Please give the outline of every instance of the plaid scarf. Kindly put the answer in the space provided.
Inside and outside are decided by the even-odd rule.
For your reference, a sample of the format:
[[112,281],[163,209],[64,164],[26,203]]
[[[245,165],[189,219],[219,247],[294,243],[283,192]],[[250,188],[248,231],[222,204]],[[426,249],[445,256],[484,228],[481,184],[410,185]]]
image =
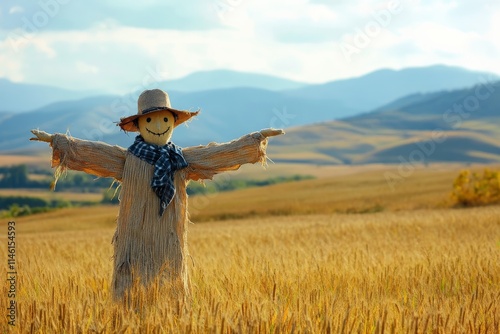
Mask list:
[[154,174],[151,183],[152,188],[160,199],[160,208],[159,215],[162,216],[166,208],[172,200],[175,194],[175,188],[173,180],[173,175],[175,171],[184,168],[188,165],[182,154],[182,150],[170,142],[163,146],[145,143],[141,135],[138,135],[133,144],[129,147],[128,151],[142,160],[154,166]]

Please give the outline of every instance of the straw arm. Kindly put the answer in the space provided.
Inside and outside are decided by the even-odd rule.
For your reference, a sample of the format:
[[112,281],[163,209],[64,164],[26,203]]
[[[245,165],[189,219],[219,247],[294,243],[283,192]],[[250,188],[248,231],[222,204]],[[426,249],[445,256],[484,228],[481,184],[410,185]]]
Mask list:
[[34,136],[35,134],[35,137],[30,138],[30,141],[35,141],[52,142],[52,135],[44,131],[43,131],[36,129],[32,129],[31,131]]
[[57,167],[56,174],[56,180],[63,170],[69,169],[84,172],[101,177],[112,177],[121,181],[126,154],[126,150],[118,146],[114,146],[101,142],[83,140],[71,137],[64,134],[51,134],[38,130],[31,130],[35,137],[29,140],[49,142],[53,150],[52,155],[52,167]]
[[188,164],[185,170],[187,174],[187,179],[195,180],[212,179],[214,175],[225,171],[236,170],[242,165],[248,163],[255,163],[259,162],[263,164],[266,162],[266,157],[267,137],[283,134],[282,130],[267,129],[259,132],[248,134],[230,142],[221,144],[215,143],[211,143],[205,146],[190,147],[183,150],[183,154]]

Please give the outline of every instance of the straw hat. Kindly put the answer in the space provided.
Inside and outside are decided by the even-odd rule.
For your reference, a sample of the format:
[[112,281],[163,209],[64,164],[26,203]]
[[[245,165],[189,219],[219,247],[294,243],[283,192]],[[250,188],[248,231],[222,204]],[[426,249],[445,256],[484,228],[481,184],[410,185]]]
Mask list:
[[143,115],[165,110],[171,111],[175,117],[175,126],[180,125],[199,113],[199,110],[192,112],[185,110],[179,110],[171,108],[170,100],[167,93],[159,89],[155,89],[142,92],[138,99],[138,114],[119,119],[121,123],[117,124],[125,131],[135,132],[139,130],[134,123],[134,120]]

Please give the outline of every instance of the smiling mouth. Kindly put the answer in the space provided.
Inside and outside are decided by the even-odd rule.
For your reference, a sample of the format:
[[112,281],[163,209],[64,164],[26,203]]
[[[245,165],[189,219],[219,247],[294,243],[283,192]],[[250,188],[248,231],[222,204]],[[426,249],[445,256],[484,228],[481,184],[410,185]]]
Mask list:
[[157,133],[152,131],[147,128],[146,129],[148,132],[152,134],[160,137],[161,136],[167,133],[170,129],[170,127],[168,127],[165,131],[161,133]]

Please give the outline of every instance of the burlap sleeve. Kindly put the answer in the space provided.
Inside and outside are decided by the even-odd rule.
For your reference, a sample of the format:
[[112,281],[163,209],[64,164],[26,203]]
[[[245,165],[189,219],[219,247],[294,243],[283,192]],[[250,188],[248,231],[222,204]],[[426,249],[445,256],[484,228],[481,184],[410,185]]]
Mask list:
[[90,141],[73,138],[63,134],[53,134],[52,139],[51,146],[53,150],[52,161],[52,167],[57,167],[55,174],[56,180],[64,170],[69,169],[84,172],[101,177],[111,177],[117,180],[121,181],[126,154],[126,149],[101,142]]
[[191,147],[183,149],[183,153],[188,165],[185,170],[188,179],[195,180],[212,179],[214,175],[225,171],[236,170],[243,164],[261,162],[263,165],[266,161],[266,155],[267,139],[259,132],[254,132],[231,142],[221,144],[215,143],[211,143],[205,146],[201,146]]

